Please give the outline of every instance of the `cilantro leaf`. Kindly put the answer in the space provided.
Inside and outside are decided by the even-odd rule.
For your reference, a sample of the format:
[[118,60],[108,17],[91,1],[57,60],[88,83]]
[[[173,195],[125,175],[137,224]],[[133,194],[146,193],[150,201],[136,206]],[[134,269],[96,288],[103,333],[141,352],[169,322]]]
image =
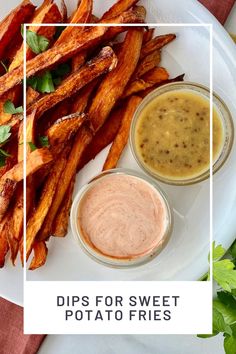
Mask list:
[[53,70],[52,71],[52,76],[55,77],[62,77],[68,74],[69,72],[70,74],[71,69],[69,64],[67,63],[63,63],[59,65],[58,66],[58,67]]
[[223,259],[225,260],[218,261],[213,263],[213,277],[218,284],[225,290],[231,293],[231,289],[236,289],[236,271],[234,268],[234,264],[231,260],[227,259]]
[[43,76],[39,77],[37,85],[37,90],[42,93],[47,93],[54,92],[55,90],[55,89],[50,71],[46,71]]
[[14,103],[9,100],[7,100],[4,104],[3,108],[4,112],[10,114],[14,114],[23,113],[23,108],[24,107],[20,106],[16,108],[14,105]]
[[29,77],[31,78],[27,78],[27,85],[31,87],[35,90],[37,90],[37,88],[38,78],[36,77]]
[[31,152],[35,151],[37,148],[32,142],[28,142],[28,144],[31,150]]
[[0,126],[0,144],[2,144],[6,143],[10,136],[11,136],[11,131],[10,133],[11,127],[12,126],[7,125],[4,125]]
[[49,146],[49,141],[47,136],[39,136],[39,141],[42,147],[49,147],[50,145]]
[[49,45],[49,41],[46,37],[39,35],[36,33],[32,31],[28,30],[26,30],[26,43],[35,54],[39,54],[43,52],[48,49]]
[[54,92],[55,90],[55,89],[51,73],[49,72],[51,71],[47,71],[41,76],[37,76],[27,79],[27,85],[32,87],[35,90],[42,93],[47,93]]
[[71,72],[71,68],[69,64],[67,63],[63,63],[59,65],[57,65],[59,66],[51,71],[53,81],[56,86],[60,85],[61,82],[64,77]]

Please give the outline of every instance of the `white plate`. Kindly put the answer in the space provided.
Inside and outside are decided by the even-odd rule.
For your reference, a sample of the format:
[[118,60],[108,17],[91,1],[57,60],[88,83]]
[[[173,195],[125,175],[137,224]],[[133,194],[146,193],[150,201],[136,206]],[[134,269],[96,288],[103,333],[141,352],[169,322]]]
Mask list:
[[[70,233],[63,239],[50,238],[49,246],[49,255],[47,263],[44,267],[33,272],[28,272],[27,279],[32,280],[102,280],[116,279],[139,280],[143,279],[152,280],[196,280],[207,271],[207,256],[209,249],[209,181],[190,187],[174,187],[162,185],[175,209],[175,229],[170,243],[160,256],[147,265],[134,270],[112,270],[96,264],[85,255],[78,247]],[[183,0],[175,1],[175,7],[172,0],[143,1],[148,11],[147,22],[178,23],[214,23],[214,89],[227,103],[232,113],[236,117],[235,95],[236,91],[236,73],[235,60],[236,50],[233,43],[223,28],[218,23],[203,7],[193,0]],[[162,65],[166,67],[172,76],[186,72],[186,79],[209,85],[209,75],[208,66],[209,50],[208,35],[207,30],[199,27],[186,29],[178,27],[174,28],[157,28],[158,33],[176,32],[179,38],[163,50],[163,58]],[[215,176],[214,221],[214,238],[225,247],[229,247],[235,237],[236,223],[235,213],[236,205],[236,190],[235,185],[236,163],[235,144],[230,158],[222,170]],[[8,264],[0,273],[1,295],[19,303],[23,302],[21,294],[15,283],[21,276],[21,271],[19,265],[13,270]],[[82,170],[77,179],[76,190],[93,176],[100,171],[106,154],[107,149]],[[120,162],[120,166],[138,169],[137,165],[131,157],[130,151],[127,149]],[[95,15],[103,12],[99,6],[99,2],[95,1]],[[106,9],[113,1],[109,0],[106,4]],[[11,279],[9,286],[9,273],[15,280]],[[67,4],[73,2],[68,0]]]

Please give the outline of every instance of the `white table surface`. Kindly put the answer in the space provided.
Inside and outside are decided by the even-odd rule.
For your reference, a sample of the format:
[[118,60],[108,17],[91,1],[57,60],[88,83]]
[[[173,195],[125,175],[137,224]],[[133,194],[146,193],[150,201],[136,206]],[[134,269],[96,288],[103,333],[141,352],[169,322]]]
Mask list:
[[[180,336],[173,335],[141,336],[112,336],[101,336],[89,335],[85,336],[79,335],[51,335],[47,336],[40,349],[38,354],[86,354],[134,354],[132,353],[139,354],[194,354],[224,354],[223,343],[223,337],[219,335],[210,339],[199,339],[193,336],[182,335]],[[226,29],[232,33],[236,34],[236,3],[225,25]],[[173,346],[173,342],[178,343],[174,350]]]

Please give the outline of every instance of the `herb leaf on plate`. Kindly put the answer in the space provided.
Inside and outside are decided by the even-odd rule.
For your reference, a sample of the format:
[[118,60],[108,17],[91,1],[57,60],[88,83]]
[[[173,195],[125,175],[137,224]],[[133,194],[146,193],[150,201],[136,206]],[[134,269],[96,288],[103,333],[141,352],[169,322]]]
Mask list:
[[39,54],[43,52],[48,49],[49,45],[49,40],[45,37],[34,32],[30,30],[26,30],[26,43],[35,54]]
[[[1,126],[0,127],[0,146],[4,145],[8,140],[10,138],[11,134],[10,129],[11,131],[11,126],[7,125],[3,125]],[[0,149],[0,167],[1,167],[5,166],[7,157],[9,157],[11,156],[8,152],[1,148]]]
[[49,141],[47,136],[39,136],[39,141],[42,147],[49,147],[50,145],[49,146]]
[[9,100],[7,100],[4,104],[3,109],[5,113],[12,114],[12,115],[15,114],[23,113],[23,108],[24,107],[20,106],[16,108],[13,102]]
[[28,144],[32,153],[34,151],[38,148],[35,146],[36,145],[31,142],[28,142]]

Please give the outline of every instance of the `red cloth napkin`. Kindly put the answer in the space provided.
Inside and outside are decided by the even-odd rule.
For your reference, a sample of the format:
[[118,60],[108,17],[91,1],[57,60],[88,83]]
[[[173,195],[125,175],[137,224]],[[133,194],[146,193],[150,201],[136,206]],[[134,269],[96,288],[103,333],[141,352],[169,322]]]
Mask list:
[[45,336],[43,335],[23,335],[23,308],[12,303],[4,299],[0,298],[0,354],[36,354]]
[[218,20],[221,24],[224,24],[234,4],[235,4],[235,0],[199,0],[199,2],[203,4]]

